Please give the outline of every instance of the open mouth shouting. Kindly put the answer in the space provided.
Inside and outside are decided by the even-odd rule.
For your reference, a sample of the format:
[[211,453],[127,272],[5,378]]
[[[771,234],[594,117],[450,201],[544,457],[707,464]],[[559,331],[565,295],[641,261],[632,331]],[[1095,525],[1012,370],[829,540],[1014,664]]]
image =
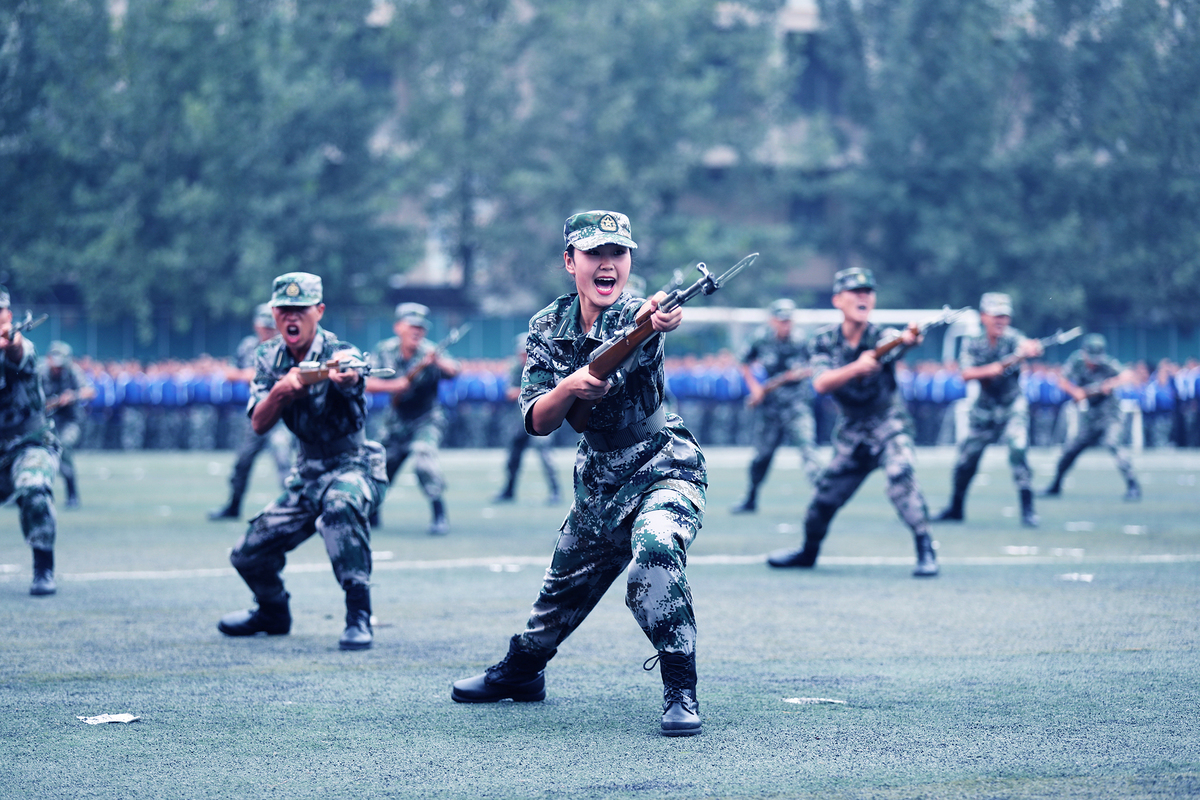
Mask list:
[[609,296],[615,292],[617,284],[617,280],[615,276],[597,276],[594,281],[597,291],[603,296]]

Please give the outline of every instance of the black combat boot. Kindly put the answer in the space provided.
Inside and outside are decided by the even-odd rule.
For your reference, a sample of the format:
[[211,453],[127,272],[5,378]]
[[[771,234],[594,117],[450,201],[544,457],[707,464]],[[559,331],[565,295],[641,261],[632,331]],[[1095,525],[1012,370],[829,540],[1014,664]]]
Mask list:
[[373,640],[373,634],[370,620],[371,610],[369,587],[365,584],[347,581],[345,585],[346,619],[346,627],[339,641],[339,648],[343,650],[360,650],[369,648]]
[[930,521],[963,521],[965,516],[964,511],[965,497],[971,481],[974,475],[974,469],[956,468],[954,473],[953,486],[953,495],[949,505]]
[[521,648],[519,635],[514,635],[511,640],[508,653],[500,662],[488,668],[485,673],[457,681],[452,684],[452,699],[457,702],[468,703],[484,703],[510,699],[517,702],[535,702],[545,699],[544,667],[555,654],[556,649],[540,655]]
[[229,636],[248,636],[264,633],[270,635],[283,635],[290,632],[291,618],[288,602],[290,595],[285,592],[276,600],[266,601],[256,598],[257,608],[233,612],[224,616],[218,623],[218,630]]
[[657,655],[647,660],[642,667],[648,671],[652,670],[656,660],[659,664],[663,685],[663,707],[660,729],[664,736],[691,736],[701,732],[701,720],[698,713],[699,707],[696,690],[697,679],[695,654],[682,654],[660,651]]
[[240,498],[231,498],[226,506],[208,512],[207,516],[209,520],[216,521],[230,519],[238,519],[240,516]]
[[74,476],[68,478],[64,475],[67,491],[67,495],[65,503],[66,508],[71,509],[75,509],[80,507],[80,500],[77,488],[77,483]]
[[757,508],[756,504],[757,486],[752,486],[748,491],[744,499],[730,509],[730,513],[735,514],[755,513]]
[[449,532],[449,524],[445,509],[444,502],[439,498],[431,502],[432,520],[428,532],[429,534],[438,536],[445,535]]
[[938,566],[935,551],[931,537],[927,532],[914,535],[917,557],[917,564],[913,573],[913,577],[935,577],[938,573]]
[[1031,489],[1026,488],[1020,490],[1021,521],[1022,527],[1033,528],[1038,528],[1040,520],[1034,510],[1033,493]]
[[56,584],[53,573],[54,565],[54,555],[52,550],[34,548],[32,552],[33,566],[33,578],[30,587],[30,594],[34,596],[41,596],[52,595],[56,593]]
[[1130,480],[1127,485],[1126,493],[1124,494],[1123,499],[1128,502],[1134,502],[1142,500],[1142,492],[1139,483],[1135,480]]
[[780,550],[770,553],[768,557],[768,564],[773,567],[783,568],[788,567],[810,568],[814,567],[818,557],[821,540],[817,539],[806,538],[804,545],[800,548]]

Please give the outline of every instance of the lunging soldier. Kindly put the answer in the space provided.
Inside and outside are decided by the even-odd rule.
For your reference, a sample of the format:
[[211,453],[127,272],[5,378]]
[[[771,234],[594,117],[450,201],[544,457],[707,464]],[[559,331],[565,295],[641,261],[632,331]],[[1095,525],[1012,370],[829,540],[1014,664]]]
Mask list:
[[229,559],[253,592],[258,607],[225,615],[217,627],[229,636],[288,633],[292,624],[287,595],[281,577],[286,555],[316,532],[321,534],[337,580],[345,592],[346,626],[338,646],[348,650],[366,649],[372,642],[369,582],[372,568],[368,519],[387,487],[382,446],[365,439],[366,408],[362,375],[355,369],[329,369],[327,378],[308,384],[303,378],[300,362],[362,362],[359,350],[319,326],[324,310],[320,277],[299,271],[275,278],[270,304],[279,335],[260,345],[256,353],[256,374],[248,407],[253,430],[263,435],[281,419],[296,436],[299,452],[283,494],[250,521],[248,529],[234,547]]

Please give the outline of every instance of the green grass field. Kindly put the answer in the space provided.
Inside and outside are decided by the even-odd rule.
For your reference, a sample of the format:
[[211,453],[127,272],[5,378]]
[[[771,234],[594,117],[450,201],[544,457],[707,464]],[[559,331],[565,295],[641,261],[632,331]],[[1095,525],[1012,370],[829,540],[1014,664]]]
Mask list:
[[[499,451],[444,451],[452,534],[441,539],[427,536],[428,509],[406,471],[389,494],[374,546],[375,647],[365,652],[337,650],[344,606],[318,538],[293,552],[286,575],[295,621],[290,636],[231,640],[214,629],[218,617],[251,601],[225,557],[244,524],[207,522],[203,513],[224,501],[230,453],[80,453],[82,509],[59,512],[58,595],[29,597],[29,556],[12,506],[0,511],[7,533],[0,542],[0,687],[0,795],[6,798],[428,797],[433,798],[1080,798],[1200,796],[1200,505],[1196,489],[1200,452],[1148,452],[1136,458],[1146,500],[1125,505],[1120,479],[1107,454],[1089,451],[1070,475],[1063,499],[1039,502],[1040,529],[1021,529],[1004,453],[993,447],[969,498],[967,524],[935,528],[943,574],[934,580],[914,580],[912,542],[886,500],[878,472],[835,520],[821,561],[814,571],[772,571],[762,563],[765,552],[797,544],[809,493],[792,450],[781,453],[754,517],[727,512],[743,491],[748,449],[710,449],[709,512],[688,564],[698,620],[702,736],[668,740],[657,733],[661,683],[640,666],[653,652],[623,604],[622,586],[611,592],[548,667],[545,703],[463,706],[449,700],[449,684],[496,661],[525,620],[566,507],[546,507],[543,478],[528,457],[515,505],[493,506],[505,455]],[[918,472],[932,511],[947,499],[952,450],[921,450]],[[260,459],[247,505],[256,509],[274,494],[268,465]],[[139,722],[90,726],[76,719],[106,713],[136,713]],[[1040,485],[1047,479],[1056,451],[1032,453]],[[559,450],[560,473],[568,481],[570,452]]]

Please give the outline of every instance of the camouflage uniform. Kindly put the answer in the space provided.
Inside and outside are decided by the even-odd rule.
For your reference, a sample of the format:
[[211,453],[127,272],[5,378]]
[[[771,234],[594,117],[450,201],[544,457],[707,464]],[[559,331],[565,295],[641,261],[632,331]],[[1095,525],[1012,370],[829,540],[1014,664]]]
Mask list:
[[[384,419],[382,441],[386,454],[386,474],[389,485],[410,454],[413,458],[413,469],[423,493],[432,504],[440,503],[445,489],[445,481],[438,457],[438,453],[445,427],[445,412],[438,400],[438,390],[443,374],[436,364],[431,364],[416,375],[408,392],[392,398]],[[437,346],[423,339],[410,359],[403,358],[398,336],[379,342],[369,359],[373,367],[389,367],[395,369],[397,376],[404,376]]]
[[78,505],[77,477],[72,454],[82,435],[82,424],[85,418],[84,402],[78,395],[92,385],[84,373],[71,359],[69,351],[63,343],[54,343],[47,359],[39,364],[39,374],[47,401],[51,402],[69,391],[75,399],[50,411],[57,437],[61,444],[61,451],[59,468],[67,488],[67,507]]
[[[875,374],[857,377],[831,393],[840,413],[833,435],[833,457],[818,479],[816,492],[805,514],[805,545],[797,550],[772,555],[768,563],[778,567],[812,567],[832,519],[874,469],[882,466],[887,476],[887,494],[900,516],[912,531],[918,554],[917,576],[935,576],[937,569],[928,528],[928,511],[914,472],[915,456],[911,422],[897,390],[894,359],[899,350],[891,351]],[[811,341],[811,362],[814,380],[827,370],[843,367],[898,332],[868,324],[856,348],[847,344],[840,324],[820,330]]]
[[[284,594],[281,572],[285,564],[285,554],[318,532],[322,535],[339,585],[368,584],[372,566],[367,520],[373,508],[382,501],[386,486],[383,450],[379,444],[366,440],[363,432],[366,416],[363,380],[344,388],[326,380],[308,387],[308,393],[284,408],[281,420],[296,437],[299,452],[281,496],[249,521],[249,528],[233,549],[230,560],[260,601],[276,599]],[[275,383],[297,364],[279,336],[259,345],[256,352],[256,374],[248,407],[248,415],[267,396]],[[308,360],[325,362],[340,354],[361,355],[357,348],[319,327]]]
[[[1045,493],[1051,495],[1060,494],[1062,479],[1078,457],[1088,447],[1100,445],[1108,449],[1115,459],[1116,465],[1127,485],[1127,499],[1140,499],[1140,486],[1136,478],[1128,451],[1121,445],[1122,429],[1119,400],[1114,391],[1089,397],[1086,411],[1081,414],[1078,432],[1072,441],[1066,445],[1057,464],[1055,478]],[[1077,351],[1070,356],[1064,366],[1063,377],[1072,384],[1086,390],[1120,374],[1123,370],[1121,363],[1103,354],[1103,342],[1101,338],[1098,351],[1093,351],[1085,358],[1083,350]],[[1085,338],[1085,347],[1089,344]]]
[[[959,447],[954,472],[954,495],[949,509],[940,516],[949,519],[961,519],[965,495],[986,447],[1002,440],[1006,443],[1014,482],[1020,494],[1025,523],[1031,526],[1037,523],[1032,515],[1032,473],[1027,460],[1029,421],[1028,403],[1020,384],[1020,367],[1016,364],[1001,376],[980,380],[979,394],[969,411],[969,432]],[[995,363],[1015,354],[1026,337],[1018,330],[1007,328],[993,347],[986,334],[970,339],[962,349],[961,363],[963,369]]]
[[[520,642],[525,650],[550,654],[585,618],[613,582],[632,563],[627,576],[626,604],[658,652],[694,654],[696,629],[690,590],[684,573],[686,552],[702,523],[707,479],[703,454],[679,417],[660,411],[664,395],[663,336],[648,341],[624,381],[596,404],[575,458],[573,506],[562,526],[551,565]],[[575,294],[561,297],[532,319],[520,403],[527,431],[532,432],[532,410],[535,402],[561,380],[585,365],[595,347],[632,321],[643,301],[625,293],[601,316],[590,332],[579,329],[579,302]],[[653,431],[657,414],[664,414],[660,429],[640,440],[625,429],[648,420]]]
[[[22,337],[22,354],[18,362],[11,362],[5,353],[0,352],[0,503],[13,499],[18,507],[22,534],[34,553],[34,583],[31,594],[50,594],[54,592],[52,576],[56,529],[56,513],[53,498],[53,483],[58,471],[61,446],[44,412],[45,398],[38,373],[35,347],[28,338]],[[8,293],[0,287],[4,307],[8,307]],[[38,588],[39,574],[46,578],[43,591]]]
[[[554,464],[551,455],[551,436],[535,436],[526,431],[522,422],[514,416],[515,426],[509,440],[507,451],[506,472],[507,477],[505,487],[497,496],[497,500],[514,500],[517,478],[523,454],[528,447],[532,446],[540,461],[546,480],[549,494],[548,504],[556,504],[559,500],[559,486]],[[520,386],[524,369],[519,361],[514,361],[509,376],[509,385]]]
[[[749,468],[749,491],[742,507],[752,511],[758,487],[767,475],[777,449],[789,440],[798,447],[804,470],[810,482],[815,483],[821,469],[815,450],[815,427],[811,403],[811,381],[805,379],[799,382],[782,384],[765,396],[755,410],[753,439],[754,455]],[[808,346],[803,337],[793,333],[782,341],[769,329],[752,341],[740,357],[741,364],[759,363],[764,369],[767,381],[790,370],[806,368],[809,360]]]
[[[270,448],[281,484],[286,484],[287,477],[291,470],[292,456],[292,439],[285,426],[278,423],[266,434],[257,434],[249,424],[243,429],[233,470],[230,476],[230,498],[226,508],[211,515],[215,518],[239,516],[242,499],[246,492],[255,459],[265,449]],[[256,353],[261,341],[257,335],[248,335],[241,340],[235,354],[235,366],[240,370],[256,367]]]

